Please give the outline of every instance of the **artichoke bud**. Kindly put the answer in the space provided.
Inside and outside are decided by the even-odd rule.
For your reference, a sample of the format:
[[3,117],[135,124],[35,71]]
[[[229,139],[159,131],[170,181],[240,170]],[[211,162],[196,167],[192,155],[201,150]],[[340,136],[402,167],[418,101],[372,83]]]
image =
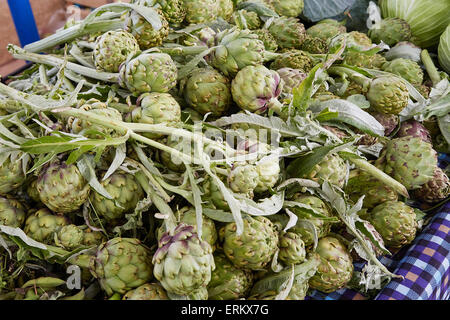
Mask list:
[[13,198],[7,197],[0,197],[0,225],[3,225],[12,227],[21,228],[25,222],[26,214],[26,208],[17,200]]
[[54,240],[56,245],[69,250],[73,250],[80,246],[83,242],[84,234],[83,230],[75,225],[71,224],[62,227],[56,234],[55,232]]

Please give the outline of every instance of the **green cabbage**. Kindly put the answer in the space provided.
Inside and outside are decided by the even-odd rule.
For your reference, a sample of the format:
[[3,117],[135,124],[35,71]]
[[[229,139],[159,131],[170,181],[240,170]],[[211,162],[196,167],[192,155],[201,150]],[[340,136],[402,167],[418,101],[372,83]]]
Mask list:
[[438,51],[439,62],[441,66],[446,72],[450,74],[450,24],[449,24],[446,29],[444,33],[441,35],[439,44]]
[[427,48],[438,44],[440,37],[450,22],[450,0],[380,0],[379,4],[383,18],[392,17],[400,18],[406,20],[411,27],[414,43],[423,48]]

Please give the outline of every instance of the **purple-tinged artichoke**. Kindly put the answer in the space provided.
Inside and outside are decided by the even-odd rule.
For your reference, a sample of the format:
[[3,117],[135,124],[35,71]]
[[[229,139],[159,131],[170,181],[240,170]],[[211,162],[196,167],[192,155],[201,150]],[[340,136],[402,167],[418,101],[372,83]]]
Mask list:
[[385,129],[384,136],[389,136],[397,127],[400,121],[399,117],[398,115],[381,113],[373,110],[369,110],[369,112]]
[[407,137],[416,137],[422,139],[423,141],[428,143],[432,143],[432,142],[430,134],[423,124],[413,119],[411,119],[402,123],[399,130],[396,135],[396,138]]
[[447,198],[450,194],[450,182],[449,178],[441,168],[437,167],[435,170],[433,178],[428,182],[418,189],[413,192],[413,197],[418,200],[433,204],[441,201]]
[[291,94],[293,93],[293,89],[298,87],[307,76],[307,74],[301,71],[301,70],[289,68],[282,68],[277,70],[277,72],[280,76],[284,83],[283,89],[283,93],[287,94]]

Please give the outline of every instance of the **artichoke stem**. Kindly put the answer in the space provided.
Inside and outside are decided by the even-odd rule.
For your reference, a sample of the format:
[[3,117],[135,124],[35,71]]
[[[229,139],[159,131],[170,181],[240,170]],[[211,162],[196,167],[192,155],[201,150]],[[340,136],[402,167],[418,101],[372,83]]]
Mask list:
[[434,88],[441,80],[441,78],[438,71],[429,54],[427,50],[425,48],[421,53],[421,59],[426,69],[429,76],[432,81]]

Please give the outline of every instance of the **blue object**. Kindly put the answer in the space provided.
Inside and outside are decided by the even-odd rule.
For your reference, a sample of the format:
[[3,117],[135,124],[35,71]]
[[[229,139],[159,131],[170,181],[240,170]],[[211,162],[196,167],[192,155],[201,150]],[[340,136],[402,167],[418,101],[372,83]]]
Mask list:
[[8,0],[8,3],[10,10],[16,29],[20,42],[22,47],[30,43],[40,40],[40,38],[34,17],[31,6],[29,0]]

